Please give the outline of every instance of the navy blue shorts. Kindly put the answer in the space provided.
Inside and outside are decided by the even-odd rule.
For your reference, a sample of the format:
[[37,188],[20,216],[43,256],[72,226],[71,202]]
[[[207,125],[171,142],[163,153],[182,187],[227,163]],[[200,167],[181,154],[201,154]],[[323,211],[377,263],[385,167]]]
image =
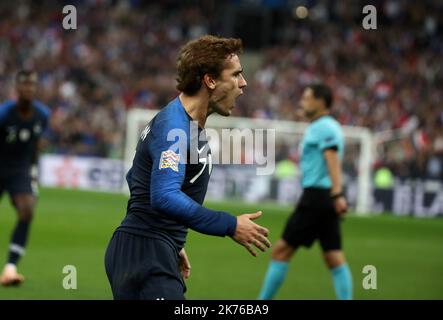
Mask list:
[[176,250],[169,244],[165,241],[158,239],[150,238],[132,234],[121,231],[116,231],[113,236],[108,246],[105,256],[105,265],[106,271],[111,287],[114,299],[119,300],[157,300],[161,299],[170,300],[185,300],[184,295],[186,288],[179,269],[179,256]]
[[12,195],[20,193],[30,194],[34,194],[32,186],[32,179],[29,171],[26,171],[15,174],[11,174],[5,175],[0,174],[0,197],[4,191],[8,192],[11,196]]

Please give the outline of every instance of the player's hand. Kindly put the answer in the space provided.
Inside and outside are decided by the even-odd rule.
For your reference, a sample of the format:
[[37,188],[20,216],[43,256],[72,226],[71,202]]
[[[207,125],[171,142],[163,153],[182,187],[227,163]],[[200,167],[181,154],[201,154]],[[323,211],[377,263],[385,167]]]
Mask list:
[[256,258],[257,254],[253,247],[254,246],[264,252],[268,248],[272,245],[271,244],[267,237],[269,233],[268,229],[265,228],[251,221],[259,218],[262,214],[261,210],[257,212],[252,214],[244,214],[237,217],[237,225],[235,233],[232,237],[236,242],[242,245]]
[[340,216],[342,216],[345,214],[346,214],[348,208],[346,198],[343,196],[337,197],[339,198],[334,199],[334,205],[336,213]]
[[190,275],[191,271],[191,267],[189,259],[186,253],[184,247],[180,252],[179,254],[180,258],[179,262],[179,266],[182,276],[184,279],[188,279]]

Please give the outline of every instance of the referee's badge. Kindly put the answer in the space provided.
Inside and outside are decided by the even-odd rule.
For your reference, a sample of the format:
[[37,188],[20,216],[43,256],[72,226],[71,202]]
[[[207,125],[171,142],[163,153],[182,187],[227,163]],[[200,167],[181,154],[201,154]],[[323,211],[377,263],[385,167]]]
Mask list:
[[180,155],[171,150],[166,150],[168,151],[163,151],[161,154],[159,165],[159,170],[169,168],[176,172],[178,172],[179,171],[178,166],[180,159]]

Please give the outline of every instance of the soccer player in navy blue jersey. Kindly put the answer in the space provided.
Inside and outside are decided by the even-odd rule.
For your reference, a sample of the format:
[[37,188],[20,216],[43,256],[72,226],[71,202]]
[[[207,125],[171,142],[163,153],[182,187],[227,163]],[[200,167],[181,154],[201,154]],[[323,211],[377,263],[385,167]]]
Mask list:
[[0,198],[4,191],[8,192],[18,215],[18,220],[11,238],[8,260],[0,277],[0,283],[5,286],[20,284],[25,278],[17,272],[17,264],[20,257],[24,255],[31,221],[34,213],[37,191],[37,167],[38,155],[44,132],[48,125],[50,115],[49,108],[35,98],[37,87],[37,73],[33,71],[23,70],[17,73],[16,80],[17,100],[6,101],[0,107]]
[[212,167],[212,160],[204,129],[207,117],[214,112],[228,117],[235,105],[236,98],[240,96],[247,84],[243,76],[239,56],[242,50],[241,40],[204,36],[183,45],[177,61],[179,95],[154,117],[141,134],[132,166],[126,177],[130,191],[126,216],[114,234],[108,246],[105,257],[105,267],[115,299],[183,299],[186,288],[184,281],[190,274],[190,264],[184,249],[188,228],[204,234],[223,237],[230,236],[255,256],[254,245],[264,252],[269,245],[268,230],[251,221],[261,216],[261,212],[234,216],[226,212],[210,210],[202,206],[207,188]]

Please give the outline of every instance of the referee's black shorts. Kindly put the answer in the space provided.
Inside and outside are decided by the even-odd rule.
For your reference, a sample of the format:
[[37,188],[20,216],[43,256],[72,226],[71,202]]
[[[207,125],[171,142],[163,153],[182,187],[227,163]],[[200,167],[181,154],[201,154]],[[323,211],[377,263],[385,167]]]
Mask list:
[[179,256],[176,250],[169,244],[165,241],[132,234],[121,231],[116,231],[113,236],[108,246],[105,256],[105,266],[108,279],[111,285],[114,299],[119,300],[185,300],[184,294],[187,290],[179,270]]
[[333,202],[330,198],[330,189],[312,188],[305,188],[301,198],[294,212],[289,218],[283,233],[282,238],[290,245],[296,249],[301,246],[309,248],[318,239],[324,252],[332,250],[341,250],[340,217],[336,214]]

